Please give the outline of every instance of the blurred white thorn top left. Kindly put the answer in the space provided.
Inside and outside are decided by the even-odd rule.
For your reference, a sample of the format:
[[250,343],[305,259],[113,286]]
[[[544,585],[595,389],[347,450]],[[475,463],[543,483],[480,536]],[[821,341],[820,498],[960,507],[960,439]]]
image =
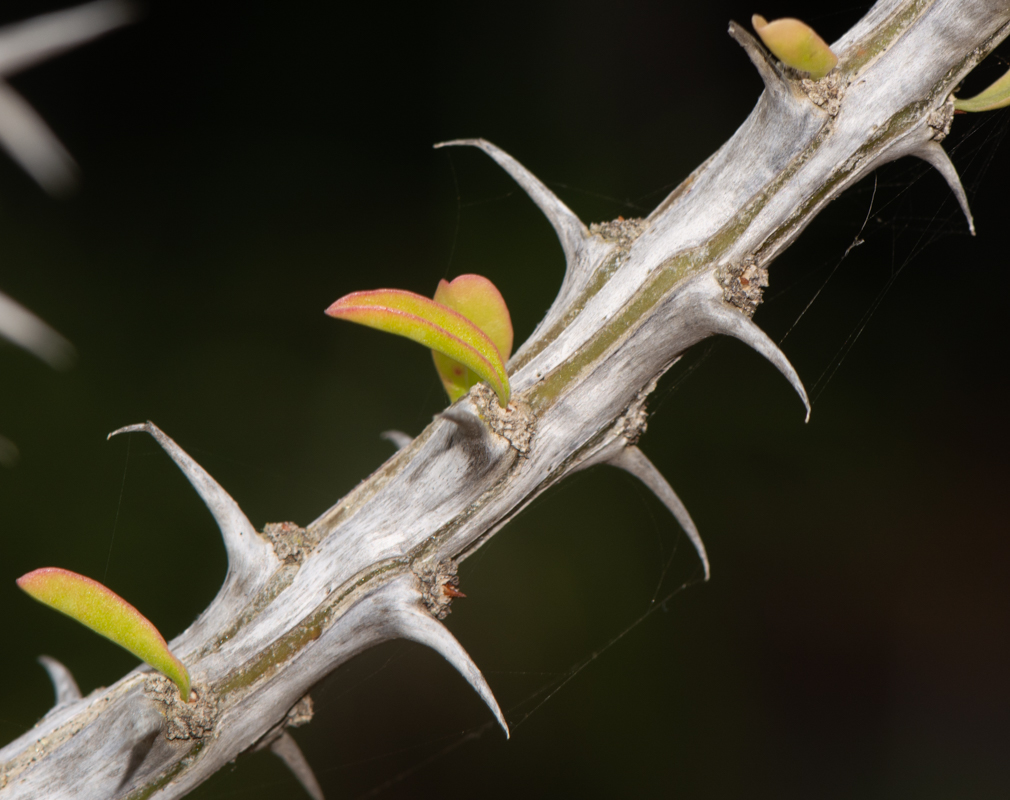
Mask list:
[[[34,109],[4,79],[133,21],[138,17],[137,7],[123,0],[99,0],[73,8],[39,16],[0,28],[0,146],[49,194],[58,196],[67,194],[75,188],[77,181],[77,165],[62,144]],[[31,352],[55,368],[65,368],[74,362],[75,353],[72,344],[37,316],[6,295],[0,292],[0,337]],[[10,441],[0,438],[0,466],[12,466],[17,458],[17,449]]]
[[37,113],[4,79],[131,22],[139,16],[136,7],[122,0],[98,0],[75,8],[47,14],[0,28],[0,145],[47,193],[64,196],[76,186],[78,166],[59,140]]

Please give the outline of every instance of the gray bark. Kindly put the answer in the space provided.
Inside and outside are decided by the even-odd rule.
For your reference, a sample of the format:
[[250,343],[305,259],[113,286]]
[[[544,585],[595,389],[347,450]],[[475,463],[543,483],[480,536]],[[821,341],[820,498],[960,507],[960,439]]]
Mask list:
[[459,643],[439,621],[450,601],[456,565],[473,553],[536,497],[563,478],[594,463],[611,463],[634,473],[657,492],[705,552],[682,503],[634,446],[645,427],[644,404],[660,376],[694,343],[718,333],[748,342],[782,371],[807,403],[800,379],[776,346],[751,320],[769,265],[834,197],[882,164],[910,154],[939,167],[971,219],[955,172],[939,146],[952,121],[951,91],[1010,31],[1010,1],[999,0],[882,0],[834,46],[840,67],[819,82],[806,81],[775,63],[747,33],[730,26],[767,83],[756,108],[732,138],[688,178],[646,219],[587,227],[518,162],[485,141],[456,142],[481,147],[522,185],[556,229],[569,264],[561,291],[539,326],[508,363],[514,401],[503,411],[488,388],[479,385],[410,442],[404,444],[381,468],[306,528],[277,524],[257,533],[227,492],[153,424],[130,427],[153,434],[195,486],[221,527],[229,557],[229,573],[219,595],[192,626],[170,644],[192,674],[197,699],[184,705],[169,681],[143,667],[82,699],[61,691],[60,702],[36,727],[1,750],[0,796],[14,798],[181,797],[245,750],[269,746],[305,772],[282,729],[306,721],[306,693],[324,676],[357,653],[388,639],[405,638],[432,646],[465,676],[508,732],[490,687]]

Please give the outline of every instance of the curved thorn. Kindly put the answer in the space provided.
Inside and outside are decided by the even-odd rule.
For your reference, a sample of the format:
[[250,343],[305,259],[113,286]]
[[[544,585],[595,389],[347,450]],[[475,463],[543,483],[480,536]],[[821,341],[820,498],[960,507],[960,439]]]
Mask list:
[[415,593],[396,597],[390,609],[391,621],[397,633],[401,637],[429,647],[439,653],[463,676],[492,712],[508,738],[510,734],[507,723],[489,686],[480,671],[462,646],[443,624],[435,619],[423,606]]
[[55,659],[45,655],[40,655],[37,660],[47,672],[53,684],[56,696],[55,708],[80,700],[82,695],[78,686],[70,671],[61,663]]
[[650,460],[637,446],[631,445],[622,448],[606,462],[611,465],[622,469],[637,478],[656,495],[676,519],[695,548],[702,563],[706,582],[710,577],[710,564],[705,547],[698,531],[686,508],[665,478]]
[[772,93],[779,94],[783,92],[784,82],[776,64],[768,52],[748,30],[731,20],[728,30],[729,35],[741,46],[757,70],[767,89]]
[[394,430],[388,430],[380,433],[380,438],[388,441],[394,445],[397,450],[403,449],[413,441],[412,437],[402,431]]
[[233,498],[193,459],[153,423],[149,421],[145,423],[123,427],[109,434],[108,438],[124,433],[146,432],[153,436],[159,444],[173,460],[193,486],[212,514],[220,529],[228,555],[229,571],[243,577],[258,575],[265,561],[276,566],[277,561],[270,544],[259,536],[248,519]]
[[455,408],[451,407],[435,415],[435,418],[444,419],[453,423],[467,436],[477,439],[482,439],[488,433],[488,429],[485,423],[477,415],[465,412]]
[[49,59],[136,20],[139,15],[136,7],[121,0],[101,0],[72,8],[38,16],[0,29],[0,75],[9,76]]
[[73,345],[38,317],[9,297],[0,292],[0,336],[18,346],[30,352],[54,368],[61,369],[69,366],[73,363],[75,352]]
[[946,152],[940,144],[934,140],[929,140],[910,154],[925,161],[935,168],[945,180],[951,190],[954,194],[967,221],[971,236],[976,235],[973,219],[968,200],[956,169]]
[[433,146],[437,149],[451,146],[472,146],[480,148],[501,166],[524,190],[547,218],[558,236],[566,258],[566,263],[570,266],[576,262],[582,243],[590,237],[589,230],[573,212],[552,192],[524,166],[506,152],[484,139],[477,138],[455,140],[438,143]]
[[703,312],[711,332],[731,336],[738,339],[751,347],[777,367],[790,383],[803,402],[806,410],[805,421],[809,421],[811,408],[807,393],[796,371],[778,346],[747,316],[719,299],[714,299],[704,303]]
[[324,795],[312,769],[294,738],[284,730],[270,745],[270,750],[284,762],[307,793],[314,800],[324,800]]

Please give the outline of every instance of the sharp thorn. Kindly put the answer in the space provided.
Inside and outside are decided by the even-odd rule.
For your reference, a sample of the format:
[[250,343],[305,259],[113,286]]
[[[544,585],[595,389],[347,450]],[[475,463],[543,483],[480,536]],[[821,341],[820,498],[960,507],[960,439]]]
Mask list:
[[751,347],[777,367],[790,383],[803,402],[806,410],[805,422],[810,420],[811,408],[807,393],[796,371],[777,345],[748,317],[719,298],[714,298],[704,303],[703,311],[706,322],[711,332],[731,336],[738,339]]
[[973,218],[966,194],[955,167],[943,147],[936,140],[929,140],[915,150],[911,154],[925,161],[935,168],[942,176],[955,196],[967,221],[970,233],[974,237],[976,233]]
[[37,659],[47,672],[53,685],[56,697],[54,709],[79,700],[82,696],[80,690],[70,671],[61,663],[55,659],[45,655],[40,655]]
[[276,567],[277,559],[270,544],[259,535],[233,498],[192,458],[169,437],[151,422],[121,428],[109,434],[108,438],[124,433],[141,432],[149,433],[174,461],[192,485],[209,509],[220,529],[228,556],[230,573],[241,579],[264,574],[265,566]]
[[558,236],[570,270],[577,261],[579,252],[584,242],[590,238],[589,230],[573,212],[552,192],[524,166],[507,153],[483,138],[446,141],[433,145],[436,149],[452,146],[473,146],[481,149],[500,165],[526,192],[547,218]]
[[75,359],[75,350],[71,343],[34,314],[3,293],[0,293],[0,337],[28,351],[44,361],[52,367],[60,369],[70,366]]
[[620,449],[607,463],[624,470],[638,479],[657,496],[679,523],[696,550],[703,566],[706,582],[710,577],[710,564],[705,547],[698,531],[686,508],[665,478],[637,446],[629,445]]
[[767,89],[774,94],[782,94],[785,90],[785,82],[775,61],[768,52],[754,36],[736,22],[731,21],[728,30],[729,35],[743,48],[746,54],[756,68]]
[[282,760],[294,775],[310,797],[314,800],[324,800],[324,795],[312,769],[294,738],[284,730],[269,746],[271,751]]
[[441,655],[463,676],[492,712],[508,738],[510,734],[507,723],[489,686],[480,671],[461,645],[443,624],[434,618],[424,606],[416,589],[401,587],[390,600],[388,620],[399,637],[430,647]]
[[467,595],[451,584],[443,584],[442,589],[443,593],[452,598],[466,598]]
[[395,430],[388,430],[380,433],[380,438],[388,441],[394,445],[398,451],[411,443],[413,439],[407,434],[401,431]]
[[465,434],[470,437],[477,439],[482,439],[487,435],[488,429],[484,422],[477,415],[466,412],[454,407],[451,407],[435,415],[436,418],[444,419],[453,423]]

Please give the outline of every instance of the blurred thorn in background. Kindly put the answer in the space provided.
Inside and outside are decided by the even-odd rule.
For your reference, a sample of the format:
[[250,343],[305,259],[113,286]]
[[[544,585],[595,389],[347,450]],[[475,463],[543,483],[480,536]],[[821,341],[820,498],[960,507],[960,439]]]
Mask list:
[[[121,0],[99,0],[71,9],[44,15],[0,28],[0,77],[6,78],[133,21],[137,18],[137,8]],[[42,119],[20,95],[4,82],[0,80],[0,143],[10,156],[47,192],[57,196],[66,195],[77,186],[77,164]]]
[[7,296],[0,292],[0,336],[35,355],[55,369],[66,369],[72,365],[76,357],[75,350],[72,344],[56,331],[31,312]]

